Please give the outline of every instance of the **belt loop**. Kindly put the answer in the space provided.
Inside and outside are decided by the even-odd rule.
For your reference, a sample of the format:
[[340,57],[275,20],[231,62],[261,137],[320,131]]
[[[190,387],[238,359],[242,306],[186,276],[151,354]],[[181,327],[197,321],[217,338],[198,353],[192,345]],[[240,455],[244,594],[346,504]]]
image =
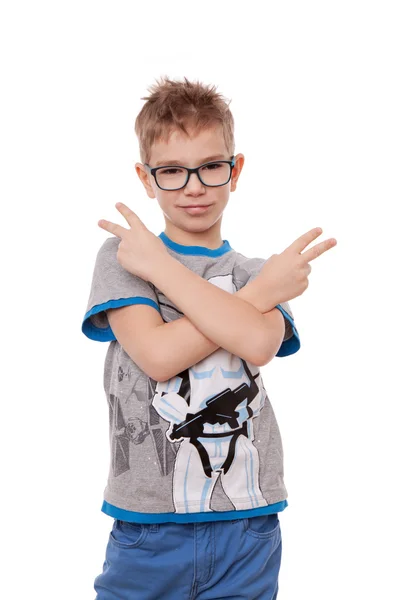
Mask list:
[[156,534],[159,530],[159,524],[157,523],[152,523],[154,524],[150,524],[150,532],[155,532]]

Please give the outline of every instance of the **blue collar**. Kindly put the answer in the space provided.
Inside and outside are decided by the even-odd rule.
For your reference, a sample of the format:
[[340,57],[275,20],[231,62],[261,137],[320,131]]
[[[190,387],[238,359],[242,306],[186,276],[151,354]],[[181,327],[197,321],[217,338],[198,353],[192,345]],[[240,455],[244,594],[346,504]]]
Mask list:
[[202,255],[212,257],[218,257],[232,250],[231,246],[227,240],[224,240],[222,246],[216,249],[211,249],[201,246],[196,246],[185,245],[179,244],[173,241],[163,232],[158,236],[163,241],[166,246],[170,248],[176,252],[181,254],[192,255]]

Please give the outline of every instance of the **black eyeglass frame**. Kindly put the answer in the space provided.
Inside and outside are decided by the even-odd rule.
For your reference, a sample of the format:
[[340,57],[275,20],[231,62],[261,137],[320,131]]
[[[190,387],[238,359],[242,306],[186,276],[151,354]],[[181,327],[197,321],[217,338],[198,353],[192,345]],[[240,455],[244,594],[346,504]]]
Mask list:
[[[226,185],[230,181],[232,174],[233,169],[235,165],[235,156],[231,156],[230,160],[220,160],[210,161],[201,165],[196,168],[188,168],[181,165],[166,165],[153,168],[147,163],[144,163],[144,165],[154,177],[156,184],[161,190],[166,191],[176,191],[182,189],[187,185],[189,180],[192,173],[196,173],[199,180],[204,186],[211,187],[220,187]],[[214,185],[207,184],[203,181],[199,172],[199,169],[211,164],[216,164],[219,163],[224,163],[230,165],[230,171],[228,179],[225,183]],[[183,169],[187,171],[187,177],[185,183],[181,186],[177,188],[164,188],[160,186],[157,180],[156,172],[161,169],[165,169],[167,168],[179,168]]]

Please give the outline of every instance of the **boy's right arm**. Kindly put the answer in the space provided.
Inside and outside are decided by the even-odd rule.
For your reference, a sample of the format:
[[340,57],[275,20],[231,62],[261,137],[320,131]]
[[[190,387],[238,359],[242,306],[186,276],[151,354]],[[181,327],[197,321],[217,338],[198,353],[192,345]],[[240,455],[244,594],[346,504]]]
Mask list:
[[[149,376],[156,381],[165,381],[184,370],[189,368],[214,352],[220,347],[203,335],[186,316],[165,324],[161,316],[154,308],[144,305],[131,305],[107,310],[108,320],[116,338],[130,358]],[[273,358],[281,343],[284,331],[283,318],[279,319],[279,310],[274,310],[264,313],[273,331]],[[260,297],[258,285],[256,280],[247,284],[236,293],[239,297],[253,305],[260,311]]]

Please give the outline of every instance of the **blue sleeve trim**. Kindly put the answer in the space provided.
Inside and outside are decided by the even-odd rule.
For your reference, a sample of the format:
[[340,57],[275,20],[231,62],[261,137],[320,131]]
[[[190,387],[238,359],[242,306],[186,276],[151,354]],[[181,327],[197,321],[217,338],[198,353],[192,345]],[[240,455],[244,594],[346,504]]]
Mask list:
[[244,510],[222,511],[198,513],[141,513],[122,509],[104,501],[101,510],[107,515],[119,520],[142,523],[165,523],[169,522],[178,523],[188,523],[217,521],[241,519],[268,514],[274,514],[282,511],[289,505],[286,499],[277,503],[254,509]]
[[123,298],[116,300],[111,300],[102,304],[96,305],[89,311],[85,314],[82,325],[82,332],[90,339],[95,341],[106,342],[115,341],[116,338],[110,326],[106,328],[100,328],[95,326],[90,319],[91,316],[111,308],[117,308],[130,305],[141,304],[152,306],[154,308],[160,313],[158,304],[154,301],[145,297],[133,297],[131,298]]
[[295,326],[294,321],[289,314],[285,311],[281,305],[275,305],[281,311],[284,317],[288,320],[292,327],[293,335],[292,337],[282,343],[276,355],[276,356],[281,357],[287,356],[296,353],[300,348],[300,340],[298,332]]

